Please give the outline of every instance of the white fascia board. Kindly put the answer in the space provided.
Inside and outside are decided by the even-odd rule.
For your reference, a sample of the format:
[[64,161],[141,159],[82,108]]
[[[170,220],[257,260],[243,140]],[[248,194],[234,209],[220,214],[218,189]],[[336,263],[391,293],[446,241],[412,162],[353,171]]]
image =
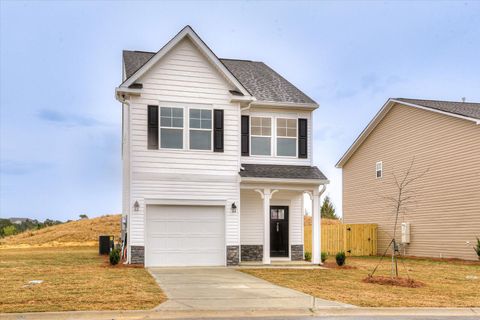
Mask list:
[[146,205],[173,205],[196,206],[224,206],[228,203],[226,199],[218,200],[211,200],[205,199],[207,200],[197,199],[154,199],[148,198],[144,200]]
[[295,108],[312,110],[316,109],[320,106],[319,105],[315,103],[295,103],[287,102],[265,101],[261,101],[257,100],[257,101],[252,102],[252,106],[255,107],[264,107],[285,108]]
[[241,96],[231,95],[231,102],[252,102],[256,101],[255,97],[251,96]]
[[318,185],[329,184],[330,182],[329,180],[321,179],[296,179],[274,178],[270,178],[248,177],[241,177],[241,183],[270,183],[275,184],[273,183],[282,184],[314,184]]
[[208,59],[226,78],[238,90],[245,96],[251,96],[250,94],[223,64],[207,45],[199,37],[190,26],[186,26],[151,58],[139,69],[130,77],[126,81],[121,84],[121,87],[128,87],[141,77],[142,75],[152,67],[176,45],[184,38],[188,37],[195,45]]
[[345,153],[335,166],[337,168],[342,168],[351,156],[358,148],[388,112],[395,104],[395,103],[410,107],[437,113],[457,118],[474,122],[478,125],[480,125],[480,120],[443,111],[406,102],[390,98],[386,102],[375,116],[360,134],[354,142]]

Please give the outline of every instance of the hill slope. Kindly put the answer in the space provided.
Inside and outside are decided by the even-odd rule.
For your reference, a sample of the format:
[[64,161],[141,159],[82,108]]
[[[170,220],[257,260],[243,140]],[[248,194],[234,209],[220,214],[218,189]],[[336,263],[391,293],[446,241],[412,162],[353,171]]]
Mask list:
[[6,247],[55,246],[96,246],[98,243],[98,235],[114,235],[117,241],[120,234],[121,215],[107,215],[96,218],[74,221],[33,231],[31,230],[12,236],[10,236],[0,240],[0,247]]

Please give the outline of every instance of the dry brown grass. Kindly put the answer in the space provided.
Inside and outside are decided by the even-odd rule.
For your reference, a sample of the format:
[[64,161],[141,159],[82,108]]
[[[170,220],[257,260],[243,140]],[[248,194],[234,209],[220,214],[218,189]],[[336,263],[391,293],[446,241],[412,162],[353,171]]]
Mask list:
[[38,246],[42,247],[75,246],[92,246],[98,244],[98,236],[104,234],[109,235],[113,235],[117,238],[120,233],[120,229],[121,215],[107,215],[101,217],[74,221],[33,231],[28,231],[12,236],[0,240],[0,246],[3,248],[13,248]]
[[[400,275],[405,277],[408,273],[411,278],[424,283],[425,287],[415,288],[396,287],[362,282],[378,261],[378,257],[347,257],[347,264],[356,268],[350,269],[303,270],[281,269],[247,269],[242,271],[279,285],[298,290],[317,297],[367,307],[480,307],[480,295],[478,289],[480,285],[480,263],[459,264],[446,261],[434,261],[426,259],[406,259],[405,263],[406,269],[401,264]],[[389,276],[390,265],[387,261],[381,265],[377,275]],[[334,257],[327,258],[333,262]]]
[[[142,268],[128,267],[120,265],[111,268],[105,257],[98,256],[97,248],[69,247],[58,248],[0,249],[0,312],[70,311],[89,310],[114,310],[149,309],[154,307],[166,300],[165,296],[147,271]],[[43,280],[44,282],[38,285],[26,286],[30,280]]]

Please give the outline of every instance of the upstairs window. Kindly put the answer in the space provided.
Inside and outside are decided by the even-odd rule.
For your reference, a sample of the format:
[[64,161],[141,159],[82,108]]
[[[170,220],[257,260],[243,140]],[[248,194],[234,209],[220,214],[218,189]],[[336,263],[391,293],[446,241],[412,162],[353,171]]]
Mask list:
[[383,165],[381,161],[376,163],[376,178],[382,178],[383,174]]
[[297,153],[297,119],[289,119],[277,118],[276,125],[277,123],[277,156],[285,156],[296,157]]
[[263,117],[251,117],[251,155],[266,155],[270,156],[271,154],[272,123],[271,118]]
[[160,147],[162,148],[183,149],[183,140],[184,118],[184,112],[183,108],[161,107],[160,112]]
[[189,139],[190,149],[201,150],[211,150],[212,142],[212,111],[205,109],[189,109],[189,119],[190,137]]

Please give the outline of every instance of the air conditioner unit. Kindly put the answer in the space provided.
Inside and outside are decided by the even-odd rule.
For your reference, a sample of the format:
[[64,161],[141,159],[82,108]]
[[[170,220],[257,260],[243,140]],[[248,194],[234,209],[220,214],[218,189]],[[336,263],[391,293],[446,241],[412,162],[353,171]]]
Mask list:
[[401,243],[404,244],[409,244],[410,242],[410,224],[409,222],[405,222],[401,224]]

